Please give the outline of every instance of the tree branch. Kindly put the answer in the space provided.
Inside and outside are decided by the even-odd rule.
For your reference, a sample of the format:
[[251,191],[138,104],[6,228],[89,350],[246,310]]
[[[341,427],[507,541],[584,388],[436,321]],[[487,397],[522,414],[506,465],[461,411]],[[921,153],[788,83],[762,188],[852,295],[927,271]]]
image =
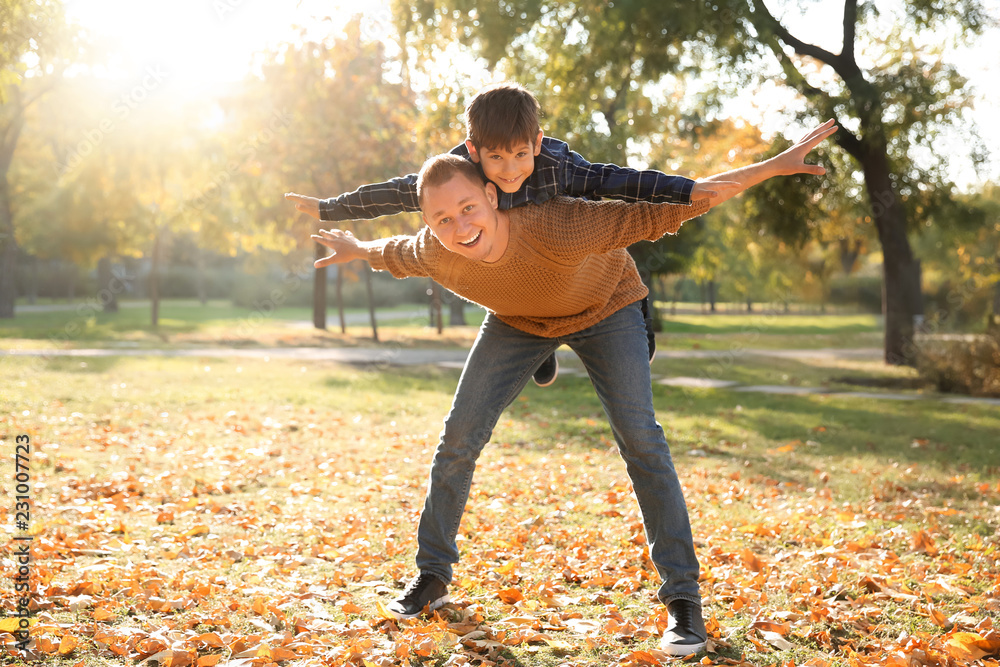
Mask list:
[[857,21],[857,0],[845,0],[843,22],[843,43],[841,57],[851,63],[856,65],[855,56],[856,25]]
[[[786,83],[814,102],[825,118],[837,118],[836,108],[839,101],[825,91],[810,84],[782,50],[773,36],[763,40],[774,52],[784,72]],[[851,155],[859,159],[862,154],[862,143],[860,138],[845,128],[842,122],[837,121],[839,128],[834,138],[837,144]]]
[[[783,42],[792,47],[794,51],[800,55],[811,57],[831,66],[846,82],[857,75],[860,71],[853,58],[854,22],[851,23],[851,52],[848,57],[843,51],[841,55],[836,55],[822,48],[804,41],[794,36],[773,16],[761,1],[754,4],[755,10],[751,16],[756,15],[758,19],[753,21],[758,29],[775,35]],[[846,44],[846,21],[850,8],[845,5],[845,46]],[[856,0],[848,0],[847,4],[853,4]],[[853,10],[856,16],[856,4]]]

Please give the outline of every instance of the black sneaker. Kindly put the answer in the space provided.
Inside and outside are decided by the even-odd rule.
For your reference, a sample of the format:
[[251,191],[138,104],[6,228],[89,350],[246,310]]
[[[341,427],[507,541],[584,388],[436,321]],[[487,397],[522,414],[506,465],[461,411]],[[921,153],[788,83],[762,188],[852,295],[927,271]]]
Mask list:
[[558,373],[559,366],[554,352],[543,361],[541,365],[534,373],[533,377],[534,383],[540,387],[546,387],[554,383]]
[[669,655],[678,656],[694,655],[706,647],[707,636],[700,604],[684,599],[675,599],[668,604],[669,624],[661,640],[660,649]]
[[409,584],[402,595],[390,603],[387,608],[396,618],[401,619],[413,618],[426,609],[432,611],[451,601],[446,584],[436,577],[426,572],[420,572]]
[[651,364],[656,354],[656,341],[655,332],[653,328],[653,320],[649,309],[648,296],[641,301],[641,309],[644,319],[646,329],[649,358]]

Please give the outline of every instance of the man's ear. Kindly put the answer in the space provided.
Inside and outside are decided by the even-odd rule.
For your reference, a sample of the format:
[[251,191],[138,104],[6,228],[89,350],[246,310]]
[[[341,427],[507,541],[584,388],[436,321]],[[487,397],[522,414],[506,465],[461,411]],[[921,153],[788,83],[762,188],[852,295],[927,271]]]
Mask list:
[[487,197],[490,202],[493,209],[498,209],[498,197],[496,187],[494,183],[489,180],[485,185],[485,190]]
[[469,153],[471,160],[475,163],[479,163],[480,161],[477,150],[471,141],[467,139],[465,142],[466,147]]
[[540,153],[543,135],[543,132],[540,128],[534,142],[534,156],[538,156]]

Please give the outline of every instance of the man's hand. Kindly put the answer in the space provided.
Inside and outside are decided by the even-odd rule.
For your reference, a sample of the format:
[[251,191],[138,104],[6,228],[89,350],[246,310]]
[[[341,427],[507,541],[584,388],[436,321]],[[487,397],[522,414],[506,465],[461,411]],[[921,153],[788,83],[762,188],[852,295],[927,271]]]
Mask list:
[[336,230],[320,230],[318,234],[314,234],[310,238],[334,251],[331,255],[314,261],[314,268],[322,268],[332,264],[345,263],[357,259],[364,259],[368,256],[361,244],[350,231],[344,231]]
[[303,212],[317,219],[320,219],[319,203],[319,199],[289,192],[284,195],[285,198],[293,203],[298,211]]
[[775,157],[771,161],[777,175],[790,175],[799,174],[822,175],[826,173],[825,167],[812,164],[806,164],[804,160],[807,154],[813,150],[818,144],[838,130],[833,118],[808,133],[791,147]]

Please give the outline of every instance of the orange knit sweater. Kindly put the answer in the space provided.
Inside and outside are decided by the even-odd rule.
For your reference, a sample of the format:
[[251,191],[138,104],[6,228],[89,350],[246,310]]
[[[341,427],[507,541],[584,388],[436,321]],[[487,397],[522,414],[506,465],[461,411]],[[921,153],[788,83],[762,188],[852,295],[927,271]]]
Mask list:
[[614,200],[596,201],[558,197],[545,203],[509,209],[510,227],[509,243],[502,259],[492,263],[470,260],[443,247],[426,226],[414,236],[398,236],[381,240],[368,250],[368,261],[375,270],[387,270],[395,277],[428,276],[456,294],[495,313],[503,321],[519,330],[543,337],[556,337],[584,330],[648,294],[631,257],[624,248],[640,240],[656,240],[666,234],[675,234],[683,222],[707,212],[709,205],[706,199],[689,206],[670,204],[628,203]]

